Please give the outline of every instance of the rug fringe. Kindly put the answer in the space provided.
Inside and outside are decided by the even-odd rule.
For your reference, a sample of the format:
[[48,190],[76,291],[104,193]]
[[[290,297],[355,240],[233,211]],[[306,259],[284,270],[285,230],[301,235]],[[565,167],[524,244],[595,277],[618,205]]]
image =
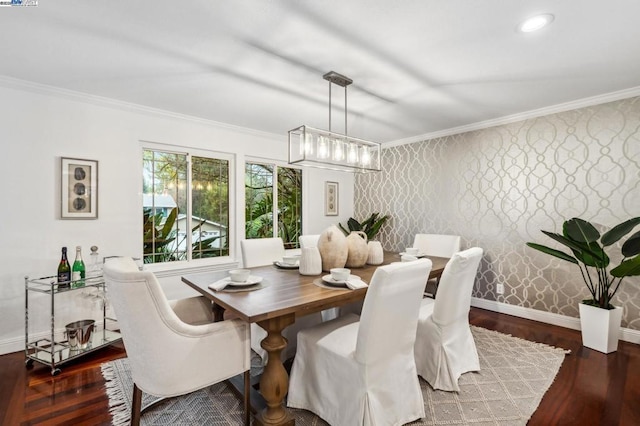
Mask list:
[[125,426],[130,424],[130,413],[126,403],[125,396],[122,389],[119,385],[114,369],[110,364],[106,363],[101,365],[102,374],[105,379],[106,392],[109,399],[109,411],[112,417],[112,426]]

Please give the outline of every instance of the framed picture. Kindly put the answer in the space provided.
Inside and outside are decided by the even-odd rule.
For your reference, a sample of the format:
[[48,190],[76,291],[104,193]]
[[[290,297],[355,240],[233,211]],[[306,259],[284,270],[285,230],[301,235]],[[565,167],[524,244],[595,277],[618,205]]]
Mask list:
[[325,184],[325,216],[337,216],[338,214],[339,193],[338,190],[338,182],[331,182],[327,181]]
[[61,217],[64,219],[96,219],[98,215],[98,162],[93,160],[89,160],[70,158],[61,158]]

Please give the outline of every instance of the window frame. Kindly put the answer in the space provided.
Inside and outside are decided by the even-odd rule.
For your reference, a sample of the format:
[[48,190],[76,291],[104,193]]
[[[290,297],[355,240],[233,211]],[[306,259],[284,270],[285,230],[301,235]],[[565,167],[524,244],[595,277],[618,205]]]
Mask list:
[[[191,232],[186,232],[186,243],[189,248],[187,252],[187,260],[183,260],[168,262],[145,263],[145,269],[156,272],[188,269],[191,273],[202,267],[206,269],[212,266],[233,264],[237,262],[235,254],[236,240],[238,234],[235,215],[237,205],[236,198],[236,154],[215,150],[211,150],[171,144],[141,141],[140,148],[140,164],[143,164],[144,150],[160,151],[173,154],[186,155],[187,159],[187,217],[191,219],[193,198],[192,189],[192,156],[228,161],[228,189],[229,193],[227,242],[229,255],[196,259],[192,259],[192,237]],[[142,205],[143,183],[141,179],[140,186],[140,211],[144,209]],[[140,171],[143,172],[143,165]],[[142,235],[142,230],[138,233]]]
[[[300,166],[289,164],[285,162],[277,160],[257,157],[246,156],[243,167],[243,195],[245,207],[246,208],[246,191],[244,184],[246,177],[246,167],[247,163],[259,164],[271,166],[275,166],[272,176],[273,187],[272,214],[274,215],[272,223],[277,223],[277,219],[278,203],[279,195],[277,189],[277,177],[276,168],[286,168],[295,169],[300,171],[302,180],[300,189],[302,200],[305,198],[305,185],[306,177],[305,168]],[[300,209],[300,235],[303,234],[303,228],[305,213],[304,202],[302,202]],[[247,239],[246,232],[246,217],[244,213],[245,209],[243,209],[243,214],[242,214],[244,225],[242,229],[243,238]],[[278,237],[279,235],[277,226],[273,226],[272,237]],[[295,249],[286,249],[289,250],[299,250],[299,248]]]

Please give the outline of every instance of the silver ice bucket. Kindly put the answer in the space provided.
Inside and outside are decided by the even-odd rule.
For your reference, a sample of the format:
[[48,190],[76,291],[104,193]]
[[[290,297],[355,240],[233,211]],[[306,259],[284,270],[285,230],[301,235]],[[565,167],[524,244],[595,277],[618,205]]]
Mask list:
[[74,350],[81,349],[86,349],[91,339],[91,335],[93,331],[96,320],[88,319],[73,322],[68,324],[65,326],[69,347]]

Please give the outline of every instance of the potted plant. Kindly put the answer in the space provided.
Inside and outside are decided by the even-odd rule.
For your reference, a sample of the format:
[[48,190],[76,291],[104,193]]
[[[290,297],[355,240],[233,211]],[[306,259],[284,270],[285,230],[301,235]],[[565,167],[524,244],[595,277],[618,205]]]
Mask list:
[[591,299],[584,299],[579,306],[583,346],[606,353],[614,352],[617,348],[618,338],[623,308],[612,305],[611,301],[617,292],[624,277],[633,276],[640,276],[640,232],[633,233],[622,245],[621,250],[622,259],[617,266],[609,268],[610,258],[605,251],[605,247],[609,247],[616,243],[633,230],[640,222],[640,216],[617,225],[602,235],[591,223],[579,218],[573,218],[564,222],[562,234],[545,231],[541,232],[570,249],[572,254],[531,242],[525,243],[530,247],[555,257],[578,265],[583,279],[591,295]]
[[[365,260],[361,266],[365,263],[373,265],[378,265],[383,263],[384,257],[382,246],[379,242],[374,240],[383,224],[388,220],[389,216],[387,215],[380,217],[380,213],[373,213],[361,223],[352,217],[348,219],[347,224],[348,230],[341,224],[337,225],[347,237],[352,239],[349,245],[350,254],[353,258],[353,264],[360,264],[361,259]],[[360,246],[361,238],[365,239],[366,249],[364,247],[362,253],[354,253],[361,251],[354,248]],[[361,254],[364,258],[360,258]],[[347,264],[350,264],[348,259]]]
[[343,233],[347,236],[352,232],[361,231],[365,233],[369,241],[373,240],[378,233],[383,224],[388,220],[389,216],[387,215],[380,217],[380,213],[372,213],[369,217],[362,222],[360,222],[353,218],[349,218],[347,222],[347,229],[342,224],[338,224]]

